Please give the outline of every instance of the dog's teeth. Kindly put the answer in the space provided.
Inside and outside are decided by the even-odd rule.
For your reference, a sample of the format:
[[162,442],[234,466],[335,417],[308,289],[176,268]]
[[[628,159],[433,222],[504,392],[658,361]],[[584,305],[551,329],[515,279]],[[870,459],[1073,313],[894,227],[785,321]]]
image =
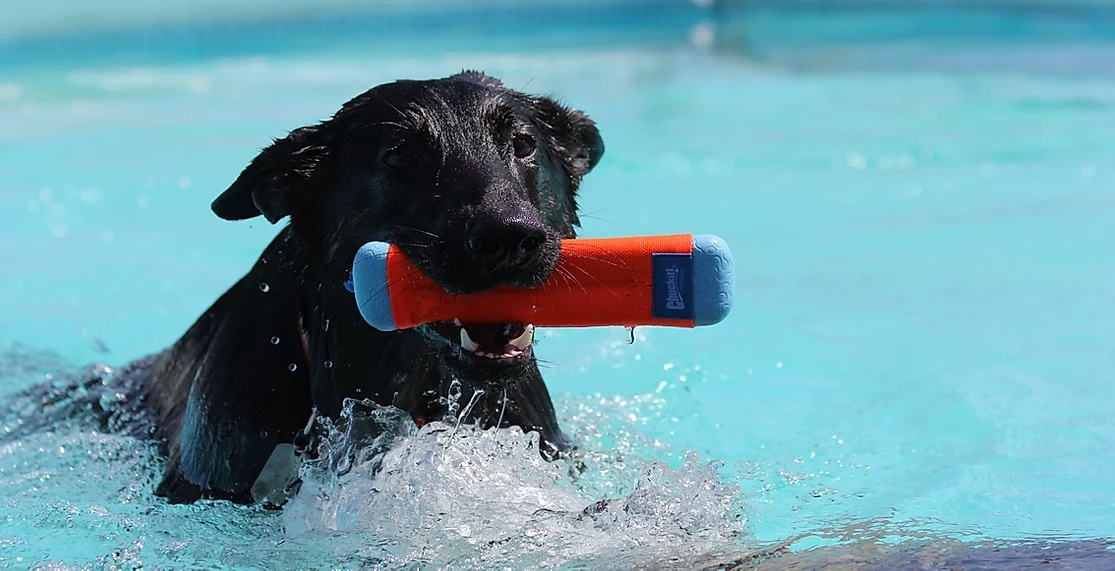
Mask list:
[[527,347],[529,347],[533,340],[534,327],[532,324],[528,324],[522,334],[515,339],[508,342],[508,343],[521,351],[525,351]]
[[462,328],[460,331],[460,343],[462,347],[467,351],[476,353],[479,348],[479,345],[471,339],[466,329]]
[[458,327],[462,327],[462,323],[459,318],[455,318],[453,321],[453,324]]

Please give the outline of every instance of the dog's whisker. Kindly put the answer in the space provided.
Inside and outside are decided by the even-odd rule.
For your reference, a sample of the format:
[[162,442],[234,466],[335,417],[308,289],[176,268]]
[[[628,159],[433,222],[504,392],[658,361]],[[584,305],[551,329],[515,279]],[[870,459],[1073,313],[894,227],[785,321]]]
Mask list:
[[572,291],[572,287],[570,286],[568,274],[563,270],[559,268],[555,268],[554,274],[549,278],[556,283],[560,282],[562,285],[566,286],[569,291]]
[[591,216],[599,213],[608,211],[615,210],[616,207],[607,207],[583,213],[578,213],[578,216],[583,217]]
[[586,214],[582,214],[577,217],[581,219],[588,219],[595,220],[609,224],[616,228],[622,228],[621,225],[611,220],[600,217],[595,216]]
[[[570,271],[566,268],[565,273],[567,277],[567,283],[571,282],[574,285],[579,288],[583,293],[587,295],[589,294],[588,289],[585,285],[583,281]],[[570,291],[572,288],[570,286]]]
[[364,302],[365,303],[358,305],[359,309],[363,309],[367,304],[372,302],[392,287],[410,279],[417,275],[421,274],[421,270],[414,269],[404,275],[389,281],[381,287],[373,292]]
[[423,234],[439,240],[442,238],[439,235],[433,232],[423,229],[411,226],[404,226],[401,225],[394,227],[398,230],[409,232],[413,232]]
[[392,244],[404,248],[431,248],[437,245],[437,244],[422,242],[412,242],[402,241],[393,238],[389,240]]
[[381,101],[387,105],[398,114],[402,117],[408,116],[408,114],[404,112],[379,93],[374,90],[368,93],[371,93],[378,97]]
[[572,285],[577,285],[587,296],[588,291],[578,279],[567,270],[560,267],[556,269],[560,277],[564,278],[563,283],[568,287],[569,291],[572,291]]
[[535,74],[531,76],[531,77],[523,86],[519,88],[519,92],[525,90],[538,76],[540,74],[553,62],[556,56],[551,56],[549,60],[543,64]]
[[600,247],[594,245],[592,251],[598,252],[598,256],[585,255],[584,253],[580,253],[578,257],[607,264],[619,268],[630,269],[630,265],[620,256],[604,250]]
[[578,270],[586,276],[590,278],[600,285],[604,287],[611,295],[617,299],[622,299],[623,297],[612,289],[605,283],[598,278],[592,273],[582,268],[574,262],[570,261],[565,265],[569,268]]
[[548,360],[540,359],[536,357],[535,361],[540,369],[553,370],[559,370],[560,366],[553,362]]
[[386,120],[381,121],[377,121],[365,123],[361,123],[363,127],[369,127],[386,126],[395,127],[401,130],[406,130],[410,127],[402,123],[394,121]]
[[432,292],[440,289],[436,284],[432,284],[424,290],[415,303],[416,306],[420,306],[427,296]]
[[390,288],[421,274],[421,270],[415,269],[404,275],[389,281],[383,285],[380,289],[376,290],[373,295],[377,296],[389,290]]

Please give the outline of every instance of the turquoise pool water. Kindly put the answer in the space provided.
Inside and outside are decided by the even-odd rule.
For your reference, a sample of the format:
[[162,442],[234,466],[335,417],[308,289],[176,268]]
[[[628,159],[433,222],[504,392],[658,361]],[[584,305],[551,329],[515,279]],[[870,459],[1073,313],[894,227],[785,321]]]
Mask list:
[[[942,9],[828,13],[755,9],[721,14],[663,3],[642,11],[593,12],[586,27],[568,15],[522,30],[486,34],[433,19],[387,34],[357,33],[375,18],[269,23],[253,29],[215,25],[8,41],[0,66],[0,394],[26,412],[34,407],[12,396],[19,390],[95,361],[115,366],[168,345],[251,264],[276,229],[263,222],[223,223],[207,207],[270,138],[328,116],[346,99],[380,82],[480,68],[528,91],[557,94],[597,119],[609,151],[583,187],[584,236],[698,231],[719,234],[732,245],[739,265],[738,302],[727,323],[693,331],[640,328],[633,346],[622,329],[548,331],[538,348],[564,424],[587,450],[587,473],[571,480],[565,467],[540,463],[522,434],[397,426],[401,444],[384,459],[390,474],[354,470],[340,479],[311,469],[305,492],[283,514],[216,503],[168,507],[151,496],[159,459],[146,443],[73,425],[26,435],[12,412],[4,415],[0,445],[0,563],[119,566],[456,566],[651,565],[669,560],[710,563],[786,540],[799,552],[850,542],[865,557],[925,543],[936,553],[1001,541],[1084,542],[1115,537],[1115,150],[1115,19],[1102,7],[1075,13]],[[619,507],[597,518],[576,515],[603,497],[622,498]],[[513,30],[519,16],[507,16],[498,27]]]

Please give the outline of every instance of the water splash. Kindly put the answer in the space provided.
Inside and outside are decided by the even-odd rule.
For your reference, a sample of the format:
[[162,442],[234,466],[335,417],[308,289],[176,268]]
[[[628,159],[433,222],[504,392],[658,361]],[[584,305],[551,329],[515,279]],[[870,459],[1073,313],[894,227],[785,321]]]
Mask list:
[[[536,435],[516,429],[484,430],[435,422],[419,429],[405,412],[352,400],[336,423],[321,421],[325,434],[316,459],[303,465],[304,488],[283,513],[220,501],[173,506],[152,496],[164,463],[154,441],[92,428],[88,414],[58,414],[90,406],[109,406],[115,419],[130,409],[115,394],[128,389],[122,371],[101,366],[60,375],[54,355],[0,354],[0,395],[5,396],[4,426],[16,429],[0,438],[0,521],[7,522],[0,534],[0,568],[255,567],[263,565],[304,568],[492,567],[693,568],[829,568],[1016,567],[1052,560],[1084,568],[1110,568],[1112,541],[1039,536],[1031,544],[1005,545],[979,541],[986,533],[977,527],[956,539],[941,539],[940,522],[838,519],[788,541],[793,550],[757,545],[747,531],[737,484],[723,485],[719,462],[701,464],[693,454],[684,455],[620,421],[624,412],[661,415],[659,394],[638,402],[599,398],[559,404],[566,426],[586,448],[586,455],[569,462],[542,462]],[[59,421],[36,429],[13,421],[32,411]],[[649,458],[685,459],[676,469]],[[30,392],[10,392],[24,383],[43,389]]]
[[447,411],[446,416],[452,418],[456,418],[459,411],[460,401],[462,394],[462,386],[459,380],[453,378],[450,382],[446,395],[439,398],[439,403],[447,407]]
[[702,464],[691,454],[679,470],[656,461],[645,465],[634,489],[624,497],[602,499],[585,495],[574,483],[576,470],[570,461],[547,462],[540,456],[538,434],[514,428],[480,430],[472,426],[432,422],[419,429],[405,412],[366,401],[349,401],[336,425],[327,425],[328,434],[319,447],[318,458],[303,465],[303,489],[283,512],[288,540],[299,542],[331,536],[336,550],[357,555],[364,564],[396,566],[423,562],[468,567],[512,566],[525,567],[588,563],[620,567],[670,565],[737,557],[747,552],[745,522],[737,487],[719,482],[719,462]]

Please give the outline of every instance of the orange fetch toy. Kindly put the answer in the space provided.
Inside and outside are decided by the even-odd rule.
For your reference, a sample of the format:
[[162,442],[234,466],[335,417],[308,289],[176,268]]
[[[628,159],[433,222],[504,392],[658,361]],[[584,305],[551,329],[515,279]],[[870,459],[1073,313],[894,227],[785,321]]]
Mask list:
[[734,286],[734,266],[731,253],[724,241],[713,235],[678,234],[658,236],[562,240],[557,268],[548,280],[537,288],[502,286],[476,294],[450,295],[425,276],[397,246],[382,242],[370,242],[359,249],[354,261],[351,282],[345,284],[355,294],[360,313],[369,324],[382,331],[405,329],[433,322],[458,320],[468,323],[523,322],[545,327],[638,326],[651,325],[685,327],[710,325],[721,322],[731,310]]

